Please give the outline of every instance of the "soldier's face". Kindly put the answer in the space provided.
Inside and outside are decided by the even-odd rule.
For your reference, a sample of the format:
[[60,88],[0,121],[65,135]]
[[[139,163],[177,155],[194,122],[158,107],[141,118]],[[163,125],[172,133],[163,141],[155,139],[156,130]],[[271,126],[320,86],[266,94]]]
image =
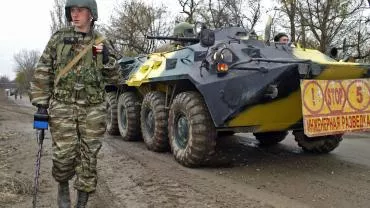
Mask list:
[[72,7],[70,11],[71,11],[71,16],[73,24],[74,25],[76,29],[82,32],[88,32],[83,30],[89,29],[91,24],[92,18],[92,16],[89,9],[88,8],[80,7]]
[[289,38],[287,36],[283,36],[279,39],[279,43],[286,44],[289,42]]

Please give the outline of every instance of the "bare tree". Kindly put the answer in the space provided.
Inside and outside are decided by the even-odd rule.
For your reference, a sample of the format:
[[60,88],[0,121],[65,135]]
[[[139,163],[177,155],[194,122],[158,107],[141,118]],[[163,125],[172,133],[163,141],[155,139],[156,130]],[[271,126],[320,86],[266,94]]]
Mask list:
[[200,6],[201,5],[203,4],[204,0],[178,0],[178,2],[182,8],[182,13],[186,15],[185,21],[191,23],[195,23],[197,20],[197,15],[199,14]]
[[307,0],[303,1],[298,1],[298,8],[299,18],[302,20],[299,22],[305,23],[310,30],[314,37],[319,43],[319,51],[326,52],[331,43],[340,35],[345,34],[352,30],[354,28],[350,23],[350,17],[358,13],[364,4],[364,0],[345,1],[343,0],[328,0],[324,1],[320,0]]
[[66,0],[54,0],[54,3],[53,10],[50,11],[51,20],[52,22],[50,26],[50,29],[52,34],[59,30],[60,29],[68,25],[68,22],[65,17],[65,12],[64,5],[65,7]]
[[5,84],[10,82],[10,79],[7,77],[9,76],[3,75],[1,76],[0,77],[0,83],[5,83]]
[[212,1],[214,0],[209,0],[208,2],[208,6],[205,10],[209,12],[203,14],[203,18],[207,21],[206,22],[215,28],[218,28],[231,24],[231,21],[229,20],[230,14],[228,11],[228,9],[230,2],[227,0],[220,0]]
[[109,38],[114,42],[117,49],[122,53],[128,55],[133,55],[152,52],[156,48],[156,44],[153,40],[149,40],[145,38],[147,34],[154,35],[168,35],[170,30],[168,24],[169,19],[164,17],[167,13],[165,5],[158,7],[152,7],[138,0],[124,1],[116,10],[116,14],[111,19],[109,26],[105,27],[104,31]]
[[351,56],[353,59],[357,60],[361,60],[365,62],[369,62],[370,60],[370,47],[369,49],[370,41],[370,22],[366,24],[366,19],[362,19],[359,16],[353,24],[356,25],[355,29],[349,32],[346,36],[348,40],[346,43],[344,51],[345,55]]
[[11,88],[10,79],[9,80],[8,76],[5,75],[1,75],[0,78],[0,89],[3,88]]
[[31,51],[25,50],[23,50],[13,56],[15,63],[15,67],[16,77],[24,77],[21,79],[17,79],[21,82],[17,82],[18,87],[19,87],[24,90],[29,89],[29,84],[32,79],[33,75],[35,69],[40,56],[39,52],[35,50],[29,50]]
[[[281,9],[281,11],[288,17],[289,23],[289,27],[290,31],[291,41],[294,42],[296,41],[296,35],[297,13],[298,15],[297,8],[297,0],[280,0],[281,4],[282,4]],[[303,28],[302,30],[304,30]]]
[[244,21],[243,25],[253,29],[260,19],[261,17],[262,11],[261,0],[248,0],[247,3],[247,9],[242,9],[247,12],[249,13],[247,15],[246,13],[243,17],[247,22],[245,23]]
[[[335,46],[339,49],[345,49],[339,53],[345,55],[350,55],[355,59],[362,59],[368,57],[369,52],[368,48],[370,36],[369,32],[369,27],[367,24],[369,17],[366,18],[362,13],[366,8],[366,2],[362,0],[347,1],[341,0],[328,0],[324,1],[316,0],[306,0],[302,1],[292,0],[278,0],[279,5],[275,8],[280,14],[277,20],[278,25],[284,29],[290,31],[292,42],[301,42],[304,47],[316,48],[323,52],[327,52],[331,46]],[[348,39],[345,47],[342,46],[344,37]]]
[[241,0],[229,0],[225,1],[227,2],[226,6],[229,14],[230,14],[229,20],[232,24],[239,25],[243,25],[243,19],[244,15],[241,10],[242,10],[243,5],[243,1]]
[[198,8],[196,16],[211,27],[217,28],[230,25],[235,25],[241,26],[247,28],[253,29],[258,22],[261,16],[262,7],[261,4],[261,0],[247,0],[249,1],[241,0],[209,0],[206,2],[202,2],[197,5]]

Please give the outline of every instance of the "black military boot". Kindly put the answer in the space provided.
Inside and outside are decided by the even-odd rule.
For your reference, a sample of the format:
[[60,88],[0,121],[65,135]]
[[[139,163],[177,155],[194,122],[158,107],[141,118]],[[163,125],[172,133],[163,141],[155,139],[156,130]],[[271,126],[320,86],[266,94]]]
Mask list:
[[70,199],[69,186],[68,182],[60,182],[58,186],[58,195],[57,199],[58,207],[61,208],[71,208],[71,203]]
[[89,193],[88,192],[78,191],[77,194],[77,201],[76,208],[86,208],[89,196]]

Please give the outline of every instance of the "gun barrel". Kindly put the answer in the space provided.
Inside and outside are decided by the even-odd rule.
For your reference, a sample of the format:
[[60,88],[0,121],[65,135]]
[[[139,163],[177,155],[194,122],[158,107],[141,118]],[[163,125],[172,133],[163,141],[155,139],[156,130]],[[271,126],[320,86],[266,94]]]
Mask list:
[[179,37],[163,36],[152,36],[146,35],[147,39],[151,39],[164,40],[171,40],[183,42],[192,42],[196,43],[200,41],[199,38],[187,37]]

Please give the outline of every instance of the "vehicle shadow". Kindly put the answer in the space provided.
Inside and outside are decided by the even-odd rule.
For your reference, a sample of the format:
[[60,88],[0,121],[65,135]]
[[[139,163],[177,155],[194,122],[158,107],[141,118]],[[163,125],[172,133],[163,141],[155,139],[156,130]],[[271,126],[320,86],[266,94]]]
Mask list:
[[269,146],[260,145],[259,143],[252,134],[237,134],[232,136],[226,136],[217,138],[216,151],[205,165],[207,167],[226,167],[245,166],[264,163],[263,165],[273,164],[282,162],[287,163],[292,163],[296,164],[303,163],[311,163],[316,160],[335,158],[335,156],[328,154],[318,154],[308,153],[304,151],[297,145],[292,136],[288,136],[284,141],[275,145]]

